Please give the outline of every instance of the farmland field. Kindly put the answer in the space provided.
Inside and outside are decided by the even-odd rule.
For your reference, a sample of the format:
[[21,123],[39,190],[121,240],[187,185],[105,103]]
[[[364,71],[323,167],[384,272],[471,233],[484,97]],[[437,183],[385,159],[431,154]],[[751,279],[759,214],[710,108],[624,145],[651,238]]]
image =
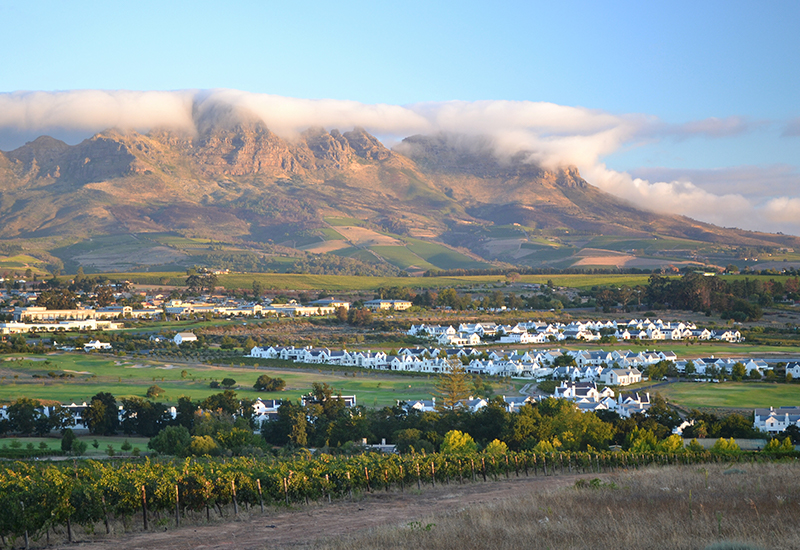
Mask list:
[[[457,276],[423,277],[412,278],[406,277],[372,277],[271,273],[233,273],[219,276],[219,284],[229,289],[242,288],[250,288],[253,280],[257,280],[266,288],[304,290],[370,290],[388,286],[404,286],[412,288],[465,287],[477,285],[506,282],[505,275]],[[552,275],[522,275],[518,282],[527,283],[544,283],[551,279],[557,286],[567,286],[581,289],[608,285],[623,286],[647,285],[649,275],[622,275],[608,274],[604,275],[574,274]],[[112,279],[127,279],[134,283],[156,285],[183,285],[186,275],[180,272],[149,273],[110,273],[104,274]],[[348,256],[351,249],[336,250],[339,255]]]
[[371,249],[392,264],[401,269],[405,269],[411,266],[415,266],[424,270],[436,269],[439,267],[428,262],[411,251],[410,247],[400,246],[372,246]]

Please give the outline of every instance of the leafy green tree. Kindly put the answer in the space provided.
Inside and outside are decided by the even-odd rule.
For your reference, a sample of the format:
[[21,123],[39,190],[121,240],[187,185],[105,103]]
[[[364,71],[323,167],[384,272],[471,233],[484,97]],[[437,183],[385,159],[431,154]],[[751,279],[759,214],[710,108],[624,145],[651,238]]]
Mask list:
[[98,435],[112,435],[116,433],[119,423],[118,411],[116,401],[113,395],[107,392],[98,392],[91,400],[84,414],[90,433]]
[[62,452],[68,452],[72,451],[73,443],[76,439],[76,438],[72,429],[67,428],[64,433],[62,437],[60,445]]
[[794,451],[794,446],[790,438],[786,437],[782,441],[777,438],[771,439],[764,448],[764,452],[773,453],[790,453]]
[[146,437],[151,437],[157,434],[160,430],[171,422],[171,416],[163,403],[158,403],[136,397],[131,398],[122,399],[123,417],[121,424],[122,430],[127,434],[139,434]]
[[198,404],[194,403],[190,397],[184,396],[180,396],[176,408],[176,417],[175,419],[177,423],[191,431],[193,427],[195,413],[198,409]]
[[152,449],[160,454],[178,456],[182,455],[191,442],[191,435],[188,429],[181,425],[179,426],[168,426],[163,429],[148,442],[148,448]]
[[21,397],[8,406],[7,412],[10,431],[17,432],[23,435],[31,435],[36,431],[38,420],[44,416],[42,407],[39,401],[25,397]]
[[484,450],[486,454],[499,456],[504,455],[508,452],[508,447],[506,443],[501,441],[497,439],[495,439],[489,443]]
[[746,374],[746,369],[745,365],[741,362],[736,362],[732,368],[732,376],[733,380],[738,381],[742,380]]
[[155,399],[164,394],[166,390],[164,390],[157,385],[153,385],[148,388],[146,395],[147,399]]
[[446,433],[440,447],[440,452],[447,454],[469,453],[477,451],[477,445],[470,435],[458,430],[451,430]]
[[79,456],[84,454],[88,448],[88,444],[84,441],[76,439],[72,442],[71,450],[74,454]]
[[240,403],[235,392],[227,388],[223,393],[214,394],[205,399],[200,405],[200,408],[210,411],[221,411],[228,414],[234,414],[240,409]]
[[189,454],[196,456],[216,456],[219,452],[219,447],[216,441],[210,436],[207,435],[203,436],[193,436],[187,450]]
[[682,452],[684,448],[683,438],[679,435],[673,434],[658,443],[657,447],[657,451],[672,454]]
[[700,452],[704,452],[705,450],[703,446],[698,442],[696,438],[694,440],[693,438],[687,447],[687,450],[694,453]]
[[658,443],[656,436],[651,430],[635,427],[628,435],[625,446],[628,451],[639,453],[648,452],[656,450]]
[[70,408],[65,407],[60,404],[56,404],[52,411],[49,418],[51,427],[62,432],[62,435],[66,429],[73,427],[77,424],[75,418]]
[[741,450],[740,448],[733,438],[727,440],[723,438],[719,438],[715,443],[710,450],[712,453],[721,454],[738,454]]
[[221,386],[226,389],[231,389],[236,386],[236,382],[233,378],[225,377],[227,378],[223,378],[221,382]]
[[227,335],[222,338],[220,345],[220,349],[233,349],[235,348],[237,343],[234,339]]
[[257,391],[266,391],[270,392],[275,391],[281,391],[285,388],[286,384],[284,380],[280,378],[272,378],[265,374],[259,376],[253,387]]
[[56,290],[47,290],[40,293],[36,300],[36,305],[40,307],[44,307],[51,310],[56,310],[75,309],[77,305],[77,298],[75,294],[66,289],[60,289]]

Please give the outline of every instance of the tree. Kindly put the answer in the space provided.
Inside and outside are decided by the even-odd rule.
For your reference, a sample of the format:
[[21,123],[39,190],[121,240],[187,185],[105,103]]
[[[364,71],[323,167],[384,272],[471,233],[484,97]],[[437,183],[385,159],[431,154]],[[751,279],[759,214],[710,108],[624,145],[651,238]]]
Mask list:
[[263,286],[259,281],[255,280],[253,280],[252,285],[253,294],[256,301],[260,301],[260,299],[263,294]]
[[704,447],[698,442],[696,438],[693,438],[687,447],[687,450],[693,453],[701,452],[705,451]]
[[192,401],[191,397],[181,396],[178,400],[176,416],[175,420],[179,425],[183,426],[189,430],[193,429],[195,412],[198,410],[198,405]]
[[55,310],[74,309],[77,303],[77,297],[73,293],[66,289],[62,289],[58,290],[48,290],[44,291],[37,297],[36,302],[37,306]]
[[114,292],[112,288],[108,286],[98,286],[95,290],[96,295],[96,299],[98,306],[103,307],[108,306],[111,304],[115,303]]
[[712,453],[721,454],[738,454],[741,450],[737,443],[735,441],[732,437],[728,440],[723,438],[719,438],[710,450]]
[[484,450],[486,454],[498,456],[505,455],[508,451],[508,447],[506,443],[501,441],[497,439],[495,439],[489,443]]
[[285,387],[286,384],[284,380],[280,378],[272,378],[265,374],[259,377],[253,387],[257,391],[282,391]]
[[213,290],[217,283],[217,276],[211,273],[201,274],[194,273],[188,276],[185,282],[190,292],[195,294],[203,292],[204,290],[211,291]]
[[366,326],[372,324],[372,314],[368,309],[364,308],[351,308],[348,312],[348,324],[355,326]]
[[440,447],[440,452],[453,454],[458,453],[466,453],[475,452],[477,449],[477,445],[473,439],[469,434],[456,430],[451,430],[446,433]]
[[437,397],[437,409],[444,411],[451,411],[455,409],[460,401],[469,397],[468,377],[464,368],[457,359],[450,366],[449,372],[443,373],[439,380],[435,386],[435,390]]
[[221,386],[226,389],[231,389],[236,386],[236,382],[233,378],[225,377],[227,378],[223,378],[221,382]]
[[17,432],[23,435],[31,435],[36,431],[39,418],[43,416],[42,408],[39,401],[25,397],[21,397],[8,406],[7,412],[10,431]]
[[240,404],[237,398],[236,392],[228,389],[221,393],[211,395],[200,404],[200,408],[210,411],[220,411],[229,414],[234,414],[239,410]]
[[184,453],[191,441],[191,435],[188,429],[183,426],[168,426],[163,429],[148,442],[148,448],[152,449],[160,454],[178,456]]
[[155,435],[172,420],[166,406],[162,403],[157,403],[136,397],[122,399],[123,417],[121,424],[122,430],[127,434],[139,434],[147,437],[151,437]]
[[148,389],[145,396],[149,399],[153,399],[157,398],[165,393],[165,391],[157,385],[151,385]]
[[210,436],[206,435],[204,436],[192,436],[191,441],[188,447],[188,453],[195,456],[215,456],[220,451],[216,441]]
[[111,435],[115,434],[119,424],[118,412],[116,400],[112,394],[107,392],[100,392],[92,397],[91,401],[84,414],[85,420],[90,433],[98,435]]
[[65,430],[76,425],[76,420],[70,408],[65,407],[58,403],[54,408],[49,418],[52,429],[60,430],[63,434]]
[[741,381],[746,374],[746,369],[745,365],[741,362],[736,362],[732,368],[732,378],[736,381]]
[[773,453],[790,453],[794,451],[794,445],[793,445],[790,437],[786,437],[782,442],[777,438],[771,439],[764,448],[764,452]]
[[62,452],[68,452],[72,451],[73,443],[76,439],[73,430],[69,428],[67,428],[64,433],[60,444]]

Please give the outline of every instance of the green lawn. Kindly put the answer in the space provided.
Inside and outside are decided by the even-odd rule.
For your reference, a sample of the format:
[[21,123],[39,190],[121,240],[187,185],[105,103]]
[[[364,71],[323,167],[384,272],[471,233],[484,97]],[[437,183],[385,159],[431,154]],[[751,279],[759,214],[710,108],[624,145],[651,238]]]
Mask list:
[[[87,451],[81,456],[88,457],[103,457],[108,456],[107,449],[110,444],[114,450],[116,455],[129,455],[130,451],[123,451],[121,447],[127,439],[133,448],[137,448],[143,453],[148,451],[147,445],[150,438],[134,436],[97,436],[91,435],[79,429],[76,433],[78,439],[87,443]],[[22,444],[22,448],[26,448],[29,443],[33,444],[35,449],[39,449],[40,442],[44,442],[50,450],[61,452],[61,438],[55,435],[48,437],[6,437],[0,438],[0,446],[11,447],[11,442],[15,440]],[[93,443],[96,439],[98,447],[94,448]]]
[[[7,402],[23,397],[68,403],[89,401],[98,391],[109,392],[117,398],[134,397],[144,398],[148,388],[154,383],[166,391],[158,401],[173,404],[183,395],[198,401],[223,390],[209,388],[210,381],[230,377],[237,381],[236,393],[243,398],[267,398],[296,399],[309,392],[314,382],[326,383],[342,394],[356,394],[359,403],[369,407],[393,406],[397,400],[430,399],[437,378],[428,375],[410,376],[364,370],[349,373],[320,366],[302,369],[238,367],[215,367],[204,365],[191,366],[169,361],[145,361],[123,360],[100,356],[66,353],[44,357],[49,362],[25,360],[1,362],[0,401]],[[264,373],[286,380],[286,390],[282,392],[257,392],[252,387],[258,377]],[[74,379],[31,378],[34,373],[45,377],[48,371],[63,372],[73,371]],[[513,388],[497,383],[495,390],[497,394],[508,393]],[[185,370],[185,378],[180,374]]]
[[735,382],[713,383],[681,382],[660,387],[656,390],[670,401],[688,408],[737,408],[746,409],[800,405],[800,384],[791,384]]

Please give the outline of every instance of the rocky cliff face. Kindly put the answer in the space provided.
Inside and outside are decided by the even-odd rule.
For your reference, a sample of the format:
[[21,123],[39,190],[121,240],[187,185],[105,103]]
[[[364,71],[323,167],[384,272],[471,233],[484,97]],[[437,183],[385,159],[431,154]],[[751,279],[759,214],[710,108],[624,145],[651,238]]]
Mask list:
[[588,187],[587,182],[581,178],[576,167],[566,167],[556,170],[546,170],[534,162],[529,161],[530,153],[518,152],[511,156],[498,156],[491,141],[487,138],[458,136],[441,134],[434,136],[415,135],[404,139],[397,149],[428,171],[436,173],[467,175],[484,179],[517,180],[522,179],[532,182],[545,181],[554,183],[562,187]]
[[18,165],[17,173],[28,178],[53,177],[75,182],[89,183],[146,173],[165,168],[168,173],[176,171],[170,166],[169,157],[181,157],[186,166],[204,177],[261,175],[271,177],[299,174],[311,177],[319,170],[343,170],[355,157],[377,162],[392,158],[392,153],[375,138],[359,128],[342,134],[337,130],[309,129],[293,141],[284,140],[272,132],[260,121],[229,126],[210,126],[197,136],[183,136],[166,131],[155,131],[147,135],[130,132],[106,131],[73,147],[63,142],[44,136],[9,153],[7,160]]

